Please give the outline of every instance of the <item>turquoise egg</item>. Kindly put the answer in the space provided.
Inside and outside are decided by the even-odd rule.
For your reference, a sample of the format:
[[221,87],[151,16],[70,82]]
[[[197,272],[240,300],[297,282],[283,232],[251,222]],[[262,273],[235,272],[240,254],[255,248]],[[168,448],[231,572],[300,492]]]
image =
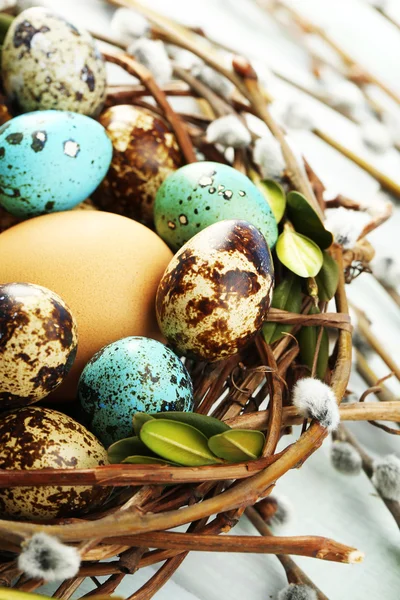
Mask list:
[[193,391],[191,379],[181,360],[168,348],[158,341],[143,337],[127,337],[107,345],[94,355],[85,367],[80,378],[78,388],[78,396],[86,418],[88,428],[107,446],[123,438],[133,435],[132,418],[136,412],[189,411],[193,410]]
[[223,220],[243,219],[251,223],[261,231],[270,247],[274,246],[277,240],[278,232],[276,220],[268,204],[261,193],[246,175],[227,165],[211,162],[199,162],[184,166],[167,177],[158,190],[155,201],[154,212],[156,231],[174,251],[178,249],[196,234],[210,225]]
[[5,123],[0,129],[0,205],[14,216],[29,217],[51,212],[69,210],[88,197],[100,183],[106,174],[112,158],[112,144],[103,127],[96,121],[81,114],[64,111],[47,110],[23,114]]

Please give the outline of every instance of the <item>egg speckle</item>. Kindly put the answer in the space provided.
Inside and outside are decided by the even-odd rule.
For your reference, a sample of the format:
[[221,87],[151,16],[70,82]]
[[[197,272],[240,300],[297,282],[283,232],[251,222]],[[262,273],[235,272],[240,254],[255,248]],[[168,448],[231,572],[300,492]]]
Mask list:
[[161,330],[173,348],[186,356],[209,361],[215,361],[234,354],[249,342],[264,322],[270,305],[274,280],[272,258],[264,238],[257,228],[245,221],[227,220],[210,226],[195,236],[181,248],[168,265],[157,291],[156,305],[157,317]]
[[132,435],[132,419],[135,412],[188,411],[193,409],[193,391],[190,376],[179,358],[169,349],[159,342],[143,337],[129,337],[117,341],[107,346],[94,355],[83,371],[79,382],[78,393],[81,404],[88,419],[89,427],[106,446],[120,439]]
[[[2,415],[0,422],[0,468],[16,470],[80,468],[91,468],[108,464],[107,453],[95,436],[71,418],[57,411],[39,407],[30,406]],[[103,487],[70,486],[46,486],[42,487],[20,487],[0,489],[0,511],[3,517],[41,520],[76,515],[94,509],[107,499],[111,490]]]
[[153,225],[153,206],[157,190],[166,177],[183,163],[176,139],[162,119],[153,115],[148,111],[128,105],[117,105],[106,110],[99,118],[100,122],[105,128],[113,144],[113,157],[108,174],[92,197],[96,205],[103,209],[123,215],[139,221],[147,225]]
[[48,109],[68,110],[92,116],[96,115],[101,111],[106,95],[106,73],[103,59],[90,35],[86,32],[77,28],[61,16],[38,7],[25,10],[16,17],[8,30],[2,50],[2,72],[5,91],[9,97],[18,107],[23,112]]
[[228,165],[211,162],[199,162],[184,166],[168,176],[158,190],[154,206],[154,215],[156,231],[172,249],[177,250],[192,237],[211,224],[228,219],[245,219],[257,227],[263,234],[270,248],[275,245],[278,235],[277,223],[269,206],[260,192],[248,177]]
[[24,283],[14,283],[0,286],[0,409],[27,405],[41,400],[60,385],[72,366],[77,350],[77,329],[73,316],[61,298],[46,288]]
[[98,185],[108,170],[112,155],[112,145],[104,129],[100,124],[86,116],[66,111],[40,111],[18,116],[0,127],[0,205],[14,216],[35,216],[40,214],[71,209],[89,196]]

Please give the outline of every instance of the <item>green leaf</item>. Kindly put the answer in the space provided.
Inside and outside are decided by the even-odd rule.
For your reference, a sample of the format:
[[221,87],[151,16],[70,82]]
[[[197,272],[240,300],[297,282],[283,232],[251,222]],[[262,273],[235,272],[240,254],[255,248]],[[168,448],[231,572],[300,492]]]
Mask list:
[[[301,290],[301,280],[290,271],[286,276],[274,290],[271,307],[296,313],[300,313],[302,299]],[[266,322],[263,327],[263,335],[266,342],[270,344],[282,338],[283,334],[292,330],[293,325],[283,325],[278,323]]]
[[327,231],[318,215],[313,209],[305,197],[300,193],[296,191],[292,191],[287,195],[288,215],[296,231],[308,237],[318,244],[322,249],[328,248],[333,242],[333,237],[331,233]]
[[209,439],[208,444],[211,451],[217,456],[232,462],[241,462],[260,458],[265,440],[264,434],[260,431],[254,430],[234,429],[215,436]]
[[276,246],[277,255],[280,261],[290,270],[301,277],[315,277],[321,268],[323,261],[323,257],[321,249],[309,238],[292,230],[290,226],[286,223],[284,230],[279,237]]
[[216,418],[191,412],[167,411],[169,412],[151,413],[151,416],[156,419],[164,419],[176,421],[190,425],[200,431],[208,438],[228,430],[231,428],[228,425]]
[[166,419],[154,419],[145,423],[142,427],[140,433],[140,437],[144,444],[151,450],[163,458],[185,466],[198,466],[222,462],[212,454],[208,447],[206,436],[198,430],[190,425]]
[[285,212],[286,206],[286,196],[284,191],[280,184],[271,179],[266,179],[262,180],[258,174],[254,170],[250,170],[250,178],[262,194],[269,205],[274,216],[278,224],[280,222]]
[[150,414],[138,412],[134,414],[133,421],[133,428],[136,435],[136,436],[140,436],[140,431],[143,425],[148,421],[153,419],[153,418]]
[[128,464],[159,464],[179,466],[175,463],[159,458],[161,457],[154,456],[136,455],[132,455],[134,456],[129,456],[124,459],[121,463]]
[[[297,335],[300,349],[300,358],[303,364],[307,365],[312,370],[319,332],[319,327],[315,326],[303,326]],[[317,362],[316,377],[322,380],[324,379],[328,364],[329,354],[329,339],[325,327],[323,330],[321,342]],[[314,306],[312,306],[308,314],[319,314],[320,312],[318,308]]]
[[139,454],[150,455],[154,455],[149,450],[145,444],[141,441],[139,437],[135,436],[127,438],[118,441],[112,444],[108,449],[108,458],[111,464],[119,464],[123,462],[126,457],[133,455]]
[[318,296],[321,301],[327,302],[335,295],[339,281],[339,269],[338,265],[332,256],[327,251],[323,251],[323,264],[321,269],[316,278],[316,282],[318,286]]

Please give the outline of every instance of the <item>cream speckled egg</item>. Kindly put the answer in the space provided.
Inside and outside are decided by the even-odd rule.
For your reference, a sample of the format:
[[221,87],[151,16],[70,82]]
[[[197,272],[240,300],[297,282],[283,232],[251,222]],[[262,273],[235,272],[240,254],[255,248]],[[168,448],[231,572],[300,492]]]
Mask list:
[[175,350],[189,357],[210,361],[214,361],[233,355],[249,342],[264,322],[270,305],[274,280],[272,258],[264,237],[258,229],[246,221],[228,220],[211,225],[195,236],[181,248],[168,265],[158,288],[156,302],[157,317],[162,332]]
[[106,95],[106,74],[104,61],[91,36],[86,32],[77,28],[62,17],[43,8],[36,7],[24,11],[14,20],[7,33],[2,50],[2,72],[4,87],[7,94],[22,112],[49,109],[67,110],[91,116],[97,115],[101,111]]
[[[0,422],[0,469],[25,470],[51,468],[90,468],[108,464],[107,452],[94,435],[88,431],[83,426],[64,414],[50,409],[30,406],[2,415]],[[74,515],[96,509],[109,495],[110,489],[102,487],[72,486],[46,486],[44,487],[26,487],[6,488],[0,489],[0,512],[5,517],[41,520]]]
[[60,385],[73,364],[77,349],[77,330],[75,321],[69,309],[58,295],[44,287],[25,283],[11,283],[0,286],[0,409],[13,408],[30,404],[41,400]]

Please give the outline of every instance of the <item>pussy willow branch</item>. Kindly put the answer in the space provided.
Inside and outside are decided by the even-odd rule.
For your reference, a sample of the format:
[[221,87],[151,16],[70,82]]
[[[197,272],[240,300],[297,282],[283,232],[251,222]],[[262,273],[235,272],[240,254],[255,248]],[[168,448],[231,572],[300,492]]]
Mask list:
[[[289,583],[301,584],[305,584],[312,588],[316,593],[319,600],[329,600],[307,575],[303,572],[289,556],[285,554],[276,554],[277,558],[282,565],[284,569]],[[273,533],[260,515],[255,507],[248,507],[245,512],[246,515],[252,524],[262,536],[273,536]]]
[[[368,385],[370,387],[375,386],[379,378],[373,370],[365,357],[355,348],[353,348],[356,358],[356,369],[359,374]],[[386,403],[389,402],[394,402],[397,400],[395,394],[386,386],[380,383],[380,391],[377,396],[379,400]]]
[[[337,431],[334,436],[335,438],[349,443],[357,450],[361,457],[362,461],[362,467],[366,475],[371,480],[374,472],[373,465],[373,460],[359,443],[355,436],[342,424],[340,424]],[[391,513],[398,527],[400,528],[400,503],[395,501],[384,498],[380,492],[376,490],[386,506]]]
[[353,307],[357,315],[358,323],[358,328],[361,334],[367,341],[371,347],[385,363],[389,369],[389,370],[393,372],[396,378],[400,381],[400,365],[396,363],[392,356],[384,347],[377,337],[372,331],[368,318],[364,312],[356,307]]
[[[364,82],[373,84],[380,88],[398,104],[400,104],[400,97],[381,80],[361,65],[330,36],[325,30],[301,15],[298,11],[281,0],[274,0],[273,5],[284,8],[293,19],[305,32],[314,34],[321,38],[341,59],[348,68],[361,74]],[[265,4],[265,0],[259,0],[260,5]]]

